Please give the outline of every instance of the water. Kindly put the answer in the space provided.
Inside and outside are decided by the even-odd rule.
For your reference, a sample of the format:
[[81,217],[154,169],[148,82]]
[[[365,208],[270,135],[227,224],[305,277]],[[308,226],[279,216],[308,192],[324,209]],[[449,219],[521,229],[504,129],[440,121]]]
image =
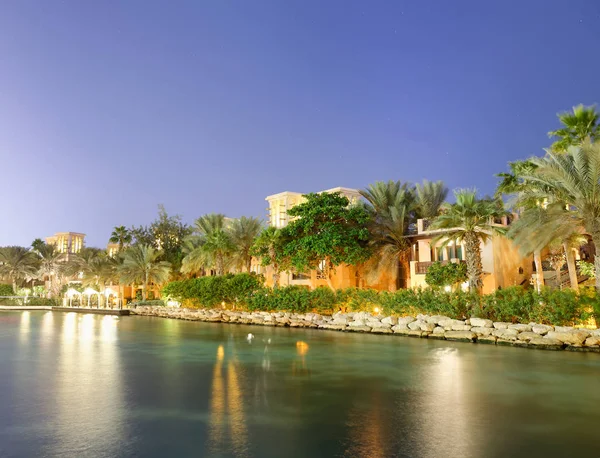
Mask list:
[[[118,317],[49,312],[0,312],[0,456],[5,457],[345,457],[600,457],[600,356],[453,343],[430,340],[306,330],[199,323],[140,317]],[[245,338],[250,331],[256,336],[250,344]]]

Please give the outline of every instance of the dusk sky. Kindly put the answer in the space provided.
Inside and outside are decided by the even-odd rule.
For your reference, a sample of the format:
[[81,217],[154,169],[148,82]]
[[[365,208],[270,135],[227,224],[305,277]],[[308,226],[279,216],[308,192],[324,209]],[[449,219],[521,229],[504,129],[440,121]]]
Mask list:
[[482,194],[494,192],[497,173],[505,170],[507,161],[542,153],[550,143],[546,133],[558,126],[556,114],[580,103],[590,105],[600,101],[600,3],[596,1],[359,1],[42,1],[10,0],[3,2],[0,17],[0,140],[2,221],[0,245],[25,245],[58,231],[86,232],[88,246],[105,246],[113,226],[149,224],[156,216],[158,203],[190,222],[207,212],[266,217],[266,196],[284,191],[312,192],[339,186],[362,188],[377,180],[444,180],[450,188],[477,187]]

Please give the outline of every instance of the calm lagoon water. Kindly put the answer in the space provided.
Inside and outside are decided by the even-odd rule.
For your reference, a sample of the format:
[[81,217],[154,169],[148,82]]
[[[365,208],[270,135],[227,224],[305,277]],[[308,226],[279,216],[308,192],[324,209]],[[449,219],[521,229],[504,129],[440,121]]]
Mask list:
[[[117,317],[51,312],[1,312],[0,317],[0,457],[470,457],[599,457],[600,449],[600,355],[537,351],[406,338],[280,328],[201,323],[141,317]],[[250,344],[246,339],[249,331],[256,336]]]

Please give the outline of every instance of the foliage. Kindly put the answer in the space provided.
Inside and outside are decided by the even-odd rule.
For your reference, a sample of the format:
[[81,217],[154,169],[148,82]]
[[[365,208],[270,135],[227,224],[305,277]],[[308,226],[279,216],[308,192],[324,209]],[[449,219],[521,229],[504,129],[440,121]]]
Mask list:
[[582,261],[578,261],[578,266],[581,273],[581,274],[586,276],[590,278],[594,278],[596,277],[596,273],[594,264],[581,260]]
[[170,263],[174,272],[179,272],[183,257],[183,249],[184,241],[191,232],[191,228],[186,224],[182,222],[179,215],[171,216],[167,213],[163,205],[159,205],[159,211],[158,218],[148,226],[133,227],[129,229],[130,234],[133,240],[133,244],[150,246],[157,250],[160,250],[162,260]]
[[255,240],[251,250],[251,255],[259,258],[262,266],[272,266],[273,270],[273,284],[277,288],[282,265],[286,264],[283,253],[284,243],[282,233],[280,229],[270,226],[262,231]]
[[570,146],[580,146],[585,140],[596,141],[600,136],[600,131],[599,116],[594,106],[586,107],[581,104],[572,108],[572,112],[558,113],[558,117],[563,127],[557,130],[549,132],[549,137],[557,137],[558,139],[552,144],[551,149],[557,152],[566,152]]
[[365,225],[370,220],[370,215],[362,205],[350,205],[348,198],[338,193],[305,194],[306,201],[288,210],[288,215],[295,219],[288,224],[282,231],[284,241],[283,254],[295,270],[302,272],[318,269],[325,271],[327,280],[331,287],[330,271],[341,263],[355,265],[365,261],[371,256],[367,245],[369,237],[369,232]]
[[490,234],[501,234],[505,232],[504,228],[493,224],[493,219],[507,214],[501,201],[496,199],[478,199],[476,190],[458,190],[454,192],[456,203],[445,205],[440,215],[436,217],[431,226],[432,230],[442,229],[445,231],[433,240],[436,242],[441,240],[443,246],[453,242],[465,242],[465,254],[470,291],[475,292],[480,290],[483,284],[483,271],[481,258],[480,243],[485,242],[490,238]]
[[132,243],[133,237],[131,231],[124,226],[116,226],[113,230],[109,239],[110,243],[118,244],[118,249],[120,253],[126,245],[127,246]]
[[260,276],[254,274],[244,273],[239,274],[229,274],[222,276],[210,276],[176,281],[168,283],[162,290],[163,297],[176,300],[188,306],[197,307],[212,307],[220,305],[224,302],[228,305],[244,306],[248,304],[248,297],[263,287],[264,279]]
[[37,277],[38,263],[38,259],[34,252],[19,246],[0,247],[0,277],[4,277],[10,279],[14,290],[16,290],[18,285],[21,280],[31,279]]
[[0,284],[0,296],[13,296],[14,294],[13,288],[12,285],[8,284]]
[[465,282],[468,279],[467,274],[467,267],[465,263],[450,263],[434,262],[427,271],[425,279],[427,284],[433,287],[438,287],[453,286],[457,284]]
[[165,306],[165,302],[162,300],[147,300],[145,301],[141,300],[137,300],[132,302],[128,305],[131,307],[144,306]]
[[120,275],[120,281],[126,284],[142,284],[142,298],[145,300],[147,296],[148,285],[152,283],[158,285],[165,283],[168,279],[171,267],[167,261],[158,261],[161,253],[150,246],[142,245],[134,245],[122,253],[123,263],[117,268]]
[[252,248],[255,241],[263,229],[262,221],[257,218],[243,216],[238,219],[234,219],[228,228],[229,237],[233,246],[232,261],[235,266],[240,270],[245,269],[246,272],[250,272],[251,268],[252,254]]

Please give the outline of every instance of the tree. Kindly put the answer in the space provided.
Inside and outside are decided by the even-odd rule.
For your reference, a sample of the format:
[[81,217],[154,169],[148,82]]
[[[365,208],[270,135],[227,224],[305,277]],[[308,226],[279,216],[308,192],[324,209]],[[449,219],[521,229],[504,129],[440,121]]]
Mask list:
[[429,219],[436,217],[439,213],[441,208],[445,201],[449,192],[443,181],[431,182],[424,180],[422,184],[416,184],[415,188],[416,208],[417,217]]
[[[531,201],[548,202],[547,210],[551,215],[543,230],[553,229],[555,234],[560,234],[562,239],[574,233],[574,228],[579,228],[581,234],[590,236],[595,246],[595,267],[597,271],[600,267],[600,143],[593,143],[586,141],[579,147],[569,147],[565,153],[548,150],[545,157],[531,159],[538,167],[524,178],[539,185],[527,190],[520,200]],[[600,293],[600,275],[596,280],[596,289]]]
[[38,261],[34,253],[23,247],[17,246],[0,247],[0,275],[10,279],[13,287],[13,291],[17,291],[18,282],[25,279],[33,278],[37,275]]
[[184,256],[183,251],[185,240],[191,233],[191,228],[186,224],[182,222],[180,215],[171,216],[167,213],[163,205],[159,205],[159,211],[158,218],[148,226],[144,226],[134,227],[129,230],[132,236],[134,244],[147,245],[161,251],[163,259],[172,264],[172,273],[179,272],[182,262]]
[[554,131],[549,132],[549,138],[555,137],[559,138],[552,144],[551,149],[556,152],[566,152],[569,147],[574,146],[579,146],[586,140],[593,142],[600,137],[600,132],[599,115],[596,111],[595,106],[586,107],[581,104],[572,108],[572,112],[559,113],[558,117],[563,127]]
[[[519,161],[509,162],[510,173],[500,173],[495,175],[501,179],[497,186],[496,195],[499,199],[502,195],[508,195],[512,196],[513,203],[517,198],[535,184],[525,181],[523,177],[535,170],[536,166],[532,161],[527,160]],[[536,273],[536,288],[539,293],[544,285],[544,276],[542,262],[541,252],[545,245],[528,248],[524,246],[529,244],[527,240],[520,242],[521,251],[525,254],[533,254]],[[540,208],[540,202],[535,201],[524,201],[520,202],[522,209],[529,209]],[[509,232],[512,239],[518,228],[524,223],[518,221]]]
[[430,266],[426,273],[425,280],[428,285],[439,288],[444,287],[452,287],[465,282],[468,278],[466,268],[466,264],[462,263],[444,263],[437,261]]
[[257,218],[241,216],[241,218],[233,220],[228,229],[229,234],[233,247],[233,262],[239,266],[245,268],[246,272],[250,272],[252,257],[251,251],[254,243],[263,228],[262,221]]
[[284,245],[281,230],[271,226],[262,231],[261,233],[255,241],[251,251],[252,255],[261,259],[261,265],[266,266],[271,266],[273,270],[273,284],[276,288],[279,284],[280,274],[282,270],[283,258],[283,249]]
[[148,285],[153,284],[160,285],[164,283],[168,280],[171,268],[171,263],[159,260],[161,253],[150,246],[144,245],[135,245],[122,252],[123,263],[118,268],[120,279],[125,284],[142,284],[142,298],[146,301]]
[[59,252],[57,248],[53,245],[43,244],[36,250],[39,261],[39,269],[38,274],[42,279],[46,277],[48,280],[48,291],[51,297],[55,297],[59,295],[69,273],[67,265],[67,255]]
[[44,246],[46,246],[46,242],[39,238],[37,238],[32,242],[31,246],[34,251],[38,252],[43,249]]
[[187,254],[183,261],[182,268],[182,272],[187,273],[192,273],[207,268],[216,270],[217,275],[223,275],[234,251],[234,246],[227,228],[225,214],[212,214],[205,215],[197,219],[194,225],[192,235],[187,238],[186,250]]
[[370,256],[370,251],[367,245],[369,237],[369,231],[366,225],[370,219],[368,211],[361,205],[350,205],[349,199],[339,193],[324,193],[316,194],[312,193],[304,196],[306,200],[288,210],[287,214],[295,219],[282,229],[284,243],[282,255],[288,258],[291,266],[299,272],[304,272],[317,269],[322,272],[330,288],[333,288],[331,277],[332,271],[341,264],[355,265],[366,261]]
[[440,215],[434,219],[431,228],[437,230],[444,230],[444,233],[435,238],[434,241],[442,241],[442,246],[452,241],[465,242],[465,253],[470,291],[479,291],[483,285],[483,273],[480,244],[485,242],[494,234],[504,234],[504,228],[493,225],[493,219],[506,214],[500,201],[489,199],[478,199],[475,190],[456,190],[454,194],[456,202],[452,204],[446,204]]
[[407,263],[410,250],[410,244],[407,237],[410,225],[416,223],[416,214],[417,204],[414,189],[409,185],[396,180],[386,182],[375,182],[359,192],[368,202],[366,208],[371,217],[368,219],[370,236],[369,245],[373,255],[365,265],[368,279],[373,280],[379,277],[382,272],[391,271],[397,274],[402,263]]
[[110,243],[118,244],[118,251],[121,252],[123,248],[131,244],[133,237],[130,231],[124,226],[116,226],[113,230],[109,239]]

